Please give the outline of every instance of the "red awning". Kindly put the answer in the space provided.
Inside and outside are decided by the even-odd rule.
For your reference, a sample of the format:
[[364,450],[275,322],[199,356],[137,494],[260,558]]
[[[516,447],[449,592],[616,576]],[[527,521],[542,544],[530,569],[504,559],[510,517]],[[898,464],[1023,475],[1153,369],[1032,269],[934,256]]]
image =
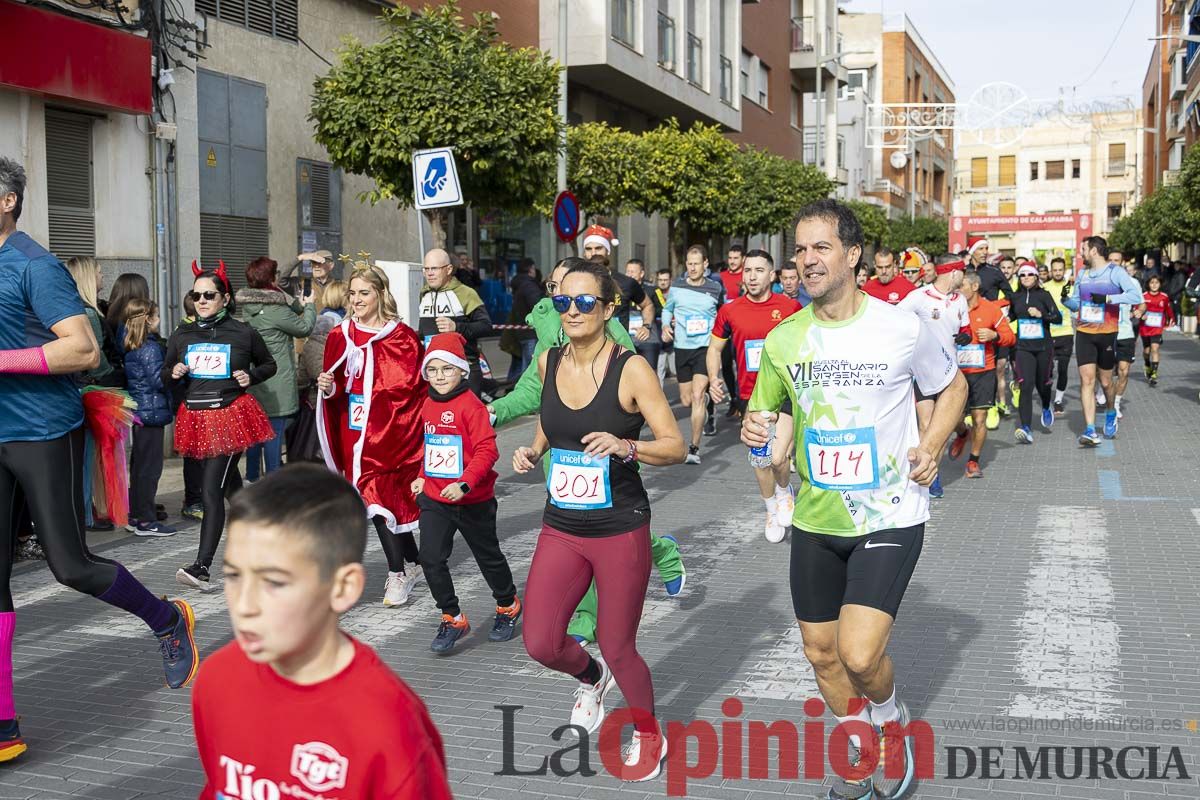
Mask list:
[[77,18],[5,0],[0,2],[0,86],[129,113],[150,113],[152,109],[151,86],[151,46],[147,38],[83,21]]

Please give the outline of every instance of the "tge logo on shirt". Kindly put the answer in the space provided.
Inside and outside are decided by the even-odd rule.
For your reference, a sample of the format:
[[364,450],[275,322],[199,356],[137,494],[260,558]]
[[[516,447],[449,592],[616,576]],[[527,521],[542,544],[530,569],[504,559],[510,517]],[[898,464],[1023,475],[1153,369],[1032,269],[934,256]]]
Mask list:
[[313,792],[324,792],[345,787],[348,768],[348,760],[332,747],[320,741],[294,745],[293,749],[290,772]]

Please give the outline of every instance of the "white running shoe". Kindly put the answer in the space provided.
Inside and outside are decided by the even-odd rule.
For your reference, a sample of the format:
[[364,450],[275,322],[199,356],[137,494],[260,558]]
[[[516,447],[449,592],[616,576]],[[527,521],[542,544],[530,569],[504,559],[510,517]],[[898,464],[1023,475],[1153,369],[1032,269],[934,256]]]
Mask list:
[[658,776],[661,771],[662,764],[667,755],[667,738],[660,733],[654,734],[645,734],[635,730],[630,742],[624,749],[624,767],[629,768],[637,766],[641,760],[641,751],[644,742],[649,747],[658,748],[658,757],[650,771],[643,776],[635,777],[631,775],[627,777],[623,775],[622,779],[629,782],[640,782],[650,780]]
[[590,734],[595,733],[600,727],[605,717],[604,701],[615,682],[611,672],[601,657],[595,658],[601,669],[601,676],[598,682],[592,686],[581,682],[575,690],[575,702],[570,719],[570,724],[582,727]]
[[791,526],[795,507],[794,494],[794,489],[789,485],[784,492],[780,492],[780,487],[776,487],[777,512],[776,517],[777,524],[786,528]]
[[388,572],[383,603],[384,607],[392,607],[404,605],[410,601],[411,595],[417,583],[423,579],[423,571],[419,564],[409,564],[405,573]]
[[777,543],[782,542],[785,537],[787,529],[783,526],[779,525],[775,515],[768,512],[764,529],[764,535],[768,542],[773,543]]

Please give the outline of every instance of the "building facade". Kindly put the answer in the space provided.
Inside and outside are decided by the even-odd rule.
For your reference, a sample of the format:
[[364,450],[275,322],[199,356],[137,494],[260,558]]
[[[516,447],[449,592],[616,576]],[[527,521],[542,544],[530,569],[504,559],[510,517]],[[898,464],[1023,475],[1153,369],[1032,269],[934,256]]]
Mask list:
[[[849,13],[839,15],[848,98],[860,92],[868,104],[904,105],[920,109],[956,103],[953,80],[906,14]],[[908,216],[946,217],[950,207],[955,141],[953,130],[942,129],[899,150],[864,146],[859,183],[847,196],[861,198],[882,207],[892,219]],[[859,113],[867,113],[861,124],[863,141],[869,143],[875,138],[865,130],[876,121],[869,112],[843,100],[839,116],[844,120],[854,120]],[[857,141],[857,129],[843,121],[843,135],[852,132]],[[899,151],[903,157],[892,158]]]
[[[1139,184],[1143,159],[1142,112],[1138,109],[1047,119],[1025,129],[960,130],[954,173],[954,216],[989,217],[1089,215],[1094,233],[1105,235],[1115,221],[1141,199]],[[992,249],[1016,255],[1032,255],[1062,248],[1073,254],[1076,238],[1073,231],[1036,230],[1010,231],[992,236]]]
[[1146,155],[1140,170],[1142,193],[1148,197],[1157,187],[1173,180],[1181,166],[1185,150],[1200,136],[1200,69],[1196,65],[1200,58],[1200,42],[1187,42],[1178,37],[1182,35],[1200,35],[1200,3],[1195,0],[1156,0],[1156,38],[1143,84],[1142,111],[1145,122],[1142,147]]

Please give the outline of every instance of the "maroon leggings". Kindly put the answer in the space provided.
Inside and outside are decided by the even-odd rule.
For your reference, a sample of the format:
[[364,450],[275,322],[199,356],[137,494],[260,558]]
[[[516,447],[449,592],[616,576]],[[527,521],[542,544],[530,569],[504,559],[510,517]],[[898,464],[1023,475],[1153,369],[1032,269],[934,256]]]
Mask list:
[[618,535],[602,537],[579,537],[543,525],[526,583],[523,639],[527,653],[544,666],[576,677],[587,670],[590,655],[566,632],[571,616],[594,578],[596,584],[597,604],[597,644],[629,707],[654,714],[654,692],[649,668],[635,647],[651,565],[649,525]]

